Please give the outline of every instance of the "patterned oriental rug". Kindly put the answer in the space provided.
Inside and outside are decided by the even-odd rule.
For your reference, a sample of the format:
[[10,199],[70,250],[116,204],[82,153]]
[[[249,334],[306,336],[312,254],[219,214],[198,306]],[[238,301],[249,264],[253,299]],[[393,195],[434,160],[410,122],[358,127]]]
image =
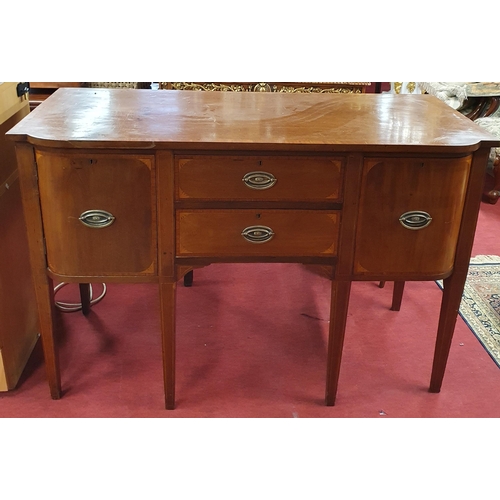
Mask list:
[[[492,255],[481,255],[471,259],[471,261],[459,311],[460,315],[497,365],[500,368],[500,257]],[[436,283],[442,288],[442,280]]]

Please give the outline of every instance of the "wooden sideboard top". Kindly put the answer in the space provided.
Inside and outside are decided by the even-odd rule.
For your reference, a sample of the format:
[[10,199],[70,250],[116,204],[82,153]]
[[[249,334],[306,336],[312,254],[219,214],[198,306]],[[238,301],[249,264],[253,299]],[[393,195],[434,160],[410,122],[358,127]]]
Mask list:
[[476,150],[481,145],[500,146],[500,141],[436,98],[428,95],[362,94],[326,94],[190,92],[172,90],[104,89],[65,88],[58,90],[48,99],[8,133],[13,140],[24,141],[43,146],[79,148],[92,147],[150,149],[163,148],[305,150],[387,152],[406,151],[434,152],[452,147],[457,154]]

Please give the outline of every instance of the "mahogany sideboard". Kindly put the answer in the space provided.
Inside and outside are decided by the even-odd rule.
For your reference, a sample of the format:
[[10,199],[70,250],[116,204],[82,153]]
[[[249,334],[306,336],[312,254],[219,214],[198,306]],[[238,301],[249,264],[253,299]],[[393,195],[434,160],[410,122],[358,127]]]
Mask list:
[[175,407],[175,311],[176,283],[193,268],[220,262],[294,262],[321,266],[329,271],[331,282],[331,307],[326,369],[326,405],[335,404],[351,284],[355,280],[445,280],[429,391],[440,392],[471,253],[489,150],[500,141],[436,98],[428,95],[237,92],[200,92],[78,88],[58,90],[7,134],[15,141],[46,367],[52,399],[61,398],[61,380],[54,331],[53,280],[72,282],[154,282],[159,286],[166,409]]

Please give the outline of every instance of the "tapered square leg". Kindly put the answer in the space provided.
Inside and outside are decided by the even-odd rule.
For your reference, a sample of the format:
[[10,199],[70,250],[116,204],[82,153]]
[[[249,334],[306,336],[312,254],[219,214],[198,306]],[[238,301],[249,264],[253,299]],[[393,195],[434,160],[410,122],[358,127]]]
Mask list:
[[400,310],[402,301],[405,284],[405,281],[395,281],[394,284],[393,294],[393,298],[391,308],[391,310],[395,311],[399,311]]
[[338,281],[332,280],[331,292],[330,323],[328,346],[327,375],[325,402],[326,406],[333,406],[335,402],[338,384],[345,332],[351,284],[349,281]]
[[171,283],[160,283],[160,290],[161,320],[163,365],[165,400],[165,408],[170,410],[175,408],[175,314],[176,292],[176,282]]
[[434,393],[439,393],[441,388],[453,336],[466,278],[466,272],[456,272],[442,282],[444,286],[435,349],[429,392]]
[[59,355],[57,345],[56,347],[54,312],[55,314],[53,283],[51,279],[45,277],[36,281],[44,281],[44,283],[36,283],[35,289],[38,309],[39,325],[45,364],[46,373],[49,385],[51,397],[55,400],[60,399],[62,394],[59,361]]

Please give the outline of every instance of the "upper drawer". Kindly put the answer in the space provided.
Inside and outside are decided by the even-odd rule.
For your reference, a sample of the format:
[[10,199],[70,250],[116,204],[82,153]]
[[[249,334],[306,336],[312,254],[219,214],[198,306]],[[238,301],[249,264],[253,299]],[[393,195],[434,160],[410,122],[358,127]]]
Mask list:
[[216,156],[192,155],[192,156],[176,156],[176,198],[182,200],[196,199],[207,200],[235,200],[250,201],[255,200],[278,201],[339,201],[342,195],[342,176],[344,159],[340,157],[245,156],[230,156],[222,155]]

